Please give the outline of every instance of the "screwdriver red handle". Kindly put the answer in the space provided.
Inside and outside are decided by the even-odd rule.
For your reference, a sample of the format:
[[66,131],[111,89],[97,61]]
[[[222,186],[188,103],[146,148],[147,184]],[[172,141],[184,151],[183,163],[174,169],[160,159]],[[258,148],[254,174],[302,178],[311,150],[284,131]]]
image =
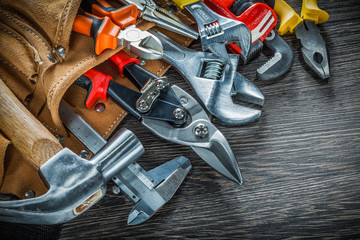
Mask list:
[[137,8],[134,4],[123,6],[125,7],[118,8],[114,8],[104,0],[83,0],[81,4],[81,7],[87,12],[91,13],[100,17],[105,17],[105,16],[109,17],[112,21],[114,23],[120,27],[122,29],[130,25],[134,25],[136,24],[136,20],[139,14],[139,12]]
[[111,49],[115,49],[118,45],[118,41],[119,41],[117,37],[120,31],[120,27],[116,25],[112,22],[110,18],[106,17],[101,18],[94,15],[87,13],[82,14],[78,14],[75,19],[73,26],[73,31],[92,37],[95,41],[95,53],[98,55],[106,49],[110,48]]

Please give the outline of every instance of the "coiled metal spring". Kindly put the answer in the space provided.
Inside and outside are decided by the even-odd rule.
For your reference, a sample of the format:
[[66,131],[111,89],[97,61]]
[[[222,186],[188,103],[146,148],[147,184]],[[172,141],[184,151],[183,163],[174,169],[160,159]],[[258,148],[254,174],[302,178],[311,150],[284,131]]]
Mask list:
[[217,61],[213,61],[211,62],[207,62],[204,72],[203,77],[209,79],[220,80],[222,76],[224,68],[224,67],[223,63]]
[[211,36],[221,33],[221,28],[218,22],[216,22],[203,26],[205,27],[205,31],[208,36]]

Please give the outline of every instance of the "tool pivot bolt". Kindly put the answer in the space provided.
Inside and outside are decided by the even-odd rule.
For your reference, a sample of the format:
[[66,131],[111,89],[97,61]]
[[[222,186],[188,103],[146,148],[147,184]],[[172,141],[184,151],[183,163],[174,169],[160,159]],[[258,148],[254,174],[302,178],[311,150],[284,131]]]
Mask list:
[[166,86],[166,82],[164,80],[160,79],[159,78],[156,82],[156,88],[159,90],[163,90]]
[[149,107],[148,103],[144,100],[140,100],[138,103],[138,109],[142,111],[146,111],[150,108]]
[[194,128],[194,132],[195,136],[202,138],[206,137],[207,136],[209,132],[208,133],[208,128],[205,124],[201,123],[200,123]]
[[114,185],[112,188],[112,192],[117,195],[118,194],[121,192],[120,188],[118,186]]
[[176,108],[173,113],[173,114],[175,118],[176,119],[180,120],[184,118],[185,114],[184,110],[180,108]]

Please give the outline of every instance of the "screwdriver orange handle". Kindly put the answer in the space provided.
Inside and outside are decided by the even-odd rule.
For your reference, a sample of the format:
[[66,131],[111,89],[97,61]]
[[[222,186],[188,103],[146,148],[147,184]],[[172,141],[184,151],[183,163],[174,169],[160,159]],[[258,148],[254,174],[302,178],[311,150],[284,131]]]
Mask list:
[[118,45],[119,41],[117,37],[120,31],[120,27],[114,24],[109,17],[105,17],[101,18],[88,13],[83,14],[78,14],[75,19],[72,30],[79,33],[92,37],[95,41],[95,53],[98,55],[106,49],[115,49]]
[[135,25],[139,12],[136,6],[137,5],[131,4],[132,5],[127,5],[121,8],[114,8],[104,0],[83,0],[81,4],[81,6],[85,11],[93,14],[100,17],[105,17],[105,16],[109,17],[112,21],[122,29],[130,25]]

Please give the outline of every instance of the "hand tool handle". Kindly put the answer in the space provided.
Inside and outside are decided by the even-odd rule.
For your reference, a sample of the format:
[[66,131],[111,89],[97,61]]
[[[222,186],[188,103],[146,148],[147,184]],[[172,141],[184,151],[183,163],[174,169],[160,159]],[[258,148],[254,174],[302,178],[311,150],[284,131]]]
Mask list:
[[173,0],[174,4],[175,2],[182,10],[184,7],[184,6],[200,1],[204,1],[202,0]]
[[121,77],[125,77],[124,72],[124,68],[127,64],[132,63],[139,64],[139,60],[130,56],[124,51],[120,51],[111,57],[110,57],[108,61],[118,72]]
[[109,17],[105,17],[101,18],[94,15],[87,13],[82,14],[78,14],[75,19],[73,26],[73,31],[92,37],[95,41],[95,53],[98,55],[106,49],[110,48],[114,50],[118,45],[119,41],[117,37],[120,31],[120,27],[114,24]]
[[103,99],[104,101],[108,101],[107,92],[110,80],[112,80],[112,77],[103,73],[100,72],[93,69],[90,69],[76,80],[75,84],[87,90],[87,96],[85,100],[85,106],[90,109],[94,106],[99,99]]
[[50,158],[63,149],[62,146],[54,136],[30,113],[22,104],[4,83],[0,79],[0,129],[22,155],[24,159],[28,161],[38,168]]
[[275,11],[280,18],[280,26],[278,32],[281,36],[289,31],[291,34],[294,30],[294,29],[302,20],[298,14],[283,0],[265,0],[266,3],[275,10]]
[[95,15],[100,17],[104,17],[106,16],[110,18],[113,23],[117,25],[122,29],[130,25],[135,25],[139,12],[137,8],[134,4],[123,6],[125,7],[118,8],[114,8],[104,0],[86,0],[82,1],[81,6],[86,12],[91,13]]
[[315,22],[315,24],[322,23],[327,21],[329,17],[329,14],[326,12],[320,9],[319,8],[317,4],[317,0],[303,0],[303,2],[301,14],[301,18],[305,20],[311,20]]

